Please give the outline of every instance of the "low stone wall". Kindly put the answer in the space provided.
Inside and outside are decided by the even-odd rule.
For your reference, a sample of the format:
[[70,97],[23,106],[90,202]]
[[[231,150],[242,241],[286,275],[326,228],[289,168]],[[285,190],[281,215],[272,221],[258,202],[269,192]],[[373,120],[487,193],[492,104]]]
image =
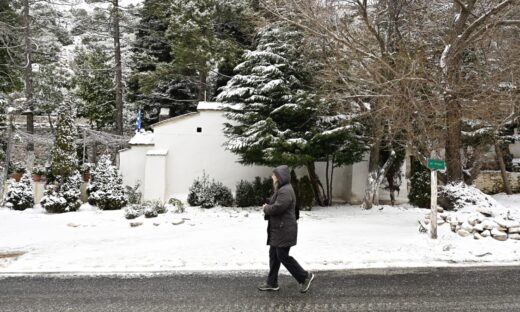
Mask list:
[[[504,192],[504,187],[500,171],[482,171],[479,176],[474,182],[475,186],[483,192],[487,194],[495,194],[499,193]],[[513,193],[520,193],[520,172],[507,172],[507,174]]]

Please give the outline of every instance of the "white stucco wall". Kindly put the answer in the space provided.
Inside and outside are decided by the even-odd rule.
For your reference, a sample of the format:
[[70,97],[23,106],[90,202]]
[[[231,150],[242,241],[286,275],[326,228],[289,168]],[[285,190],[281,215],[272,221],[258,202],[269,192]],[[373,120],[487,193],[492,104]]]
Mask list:
[[[237,183],[240,179],[253,180],[255,176],[265,177],[270,176],[272,169],[267,167],[253,166],[245,166],[237,162],[238,157],[232,153],[224,149],[223,145],[226,139],[222,131],[223,124],[228,121],[223,115],[222,111],[201,110],[198,114],[193,114],[154,126],[155,137],[154,135],[155,148],[168,149],[169,153],[167,160],[168,173],[166,177],[166,196],[172,196],[184,200],[195,178],[202,175],[204,170],[212,178],[216,179],[234,191]],[[201,133],[196,132],[198,127],[202,129]]]
[[513,144],[510,144],[509,147],[510,151],[513,155],[514,158],[520,158],[520,141],[518,141]]
[[120,151],[119,156],[119,170],[122,175],[123,179],[123,184],[129,186],[135,186],[139,180],[140,183],[140,191],[143,192],[144,190],[143,186],[145,182],[145,173],[146,155],[149,150],[155,147],[152,145],[132,145],[131,148],[124,150]]
[[145,181],[144,186],[143,199],[153,201],[157,200],[159,201],[163,201],[167,199],[166,187],[167,177],[170,173],[168,172],[167,163],[168,149],[152,149],[147,152],[146,157],[144,180]]
[[[267,177],[271,176],[272,168],[263,166],[246,166],[238,163],[238,156],[224,149],[223,145],[226,140],[222,130],[224,123],[229,122],[220,110],[203,110],[198,113],[193,113],[166,120],[155,125],[153,137],[154,145],[134,145],[120,153],[120,170],[123,176],[123,184],[133,186],[138,181],[142,181],[142,189],[145,199],[161,197],[166,200],[171,196],[185,201],[188,191],[195,178],[202,176],[204,171],[212,178],[223,183],[234,192],[237,184],[241,179],[252,181],[256,176]],[[333,197],[338,200],[343,200],[355,204],[361,203],[365,190],[368,164],[366,156],[364,161],[356,164],[335,169],[333,184]],[[168,152],[156,167],[153,163],[153,156],[145,156],[150,150],[164,150]],[[325,162],[317,162],[316,169],[322,183],[325,187]],[[295,171],[299,177],[309,174],[306,168],[299,168]],[[381,199],[385,200],[386,194],[382,194]],[[201,132],[197,132],[197,128],[201,128]],[[406,196],[404,191],[401,196]]]

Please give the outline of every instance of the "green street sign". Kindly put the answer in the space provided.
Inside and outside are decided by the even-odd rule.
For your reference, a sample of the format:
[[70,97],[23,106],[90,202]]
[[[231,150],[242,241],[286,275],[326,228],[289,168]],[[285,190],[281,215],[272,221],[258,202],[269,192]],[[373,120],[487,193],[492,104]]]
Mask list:
[[428,159],[427,167],[432,170],[437,169],[444,169],[445,167],[445,162],[444,160],[434,159]]

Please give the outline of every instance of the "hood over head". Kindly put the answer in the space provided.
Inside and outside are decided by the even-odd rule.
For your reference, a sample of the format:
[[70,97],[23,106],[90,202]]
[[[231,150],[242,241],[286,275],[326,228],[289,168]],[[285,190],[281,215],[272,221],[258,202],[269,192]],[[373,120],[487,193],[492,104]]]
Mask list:
[[283,166],[276,167],[273,171],[279,182],[279,186],[281,187],[282,186],[290,183],[291,181],[291,175],[289,167],[285,165],[281,165]]

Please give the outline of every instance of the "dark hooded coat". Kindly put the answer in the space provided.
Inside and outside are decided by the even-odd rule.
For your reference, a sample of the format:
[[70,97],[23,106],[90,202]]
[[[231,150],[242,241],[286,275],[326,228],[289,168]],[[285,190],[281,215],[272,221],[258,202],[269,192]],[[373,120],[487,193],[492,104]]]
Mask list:
[[296,196],[291,184],[291,177],[289,168],[286,166],[278,166],[273,172],[278,179],[279,185],[278,191],[271,197],[268,203],[264,208],[264,212],[269,221],[268,224],[268,235],[267,244],[274,247],[288,247],[295,246],[297,242],[297,223],[295,214]]

